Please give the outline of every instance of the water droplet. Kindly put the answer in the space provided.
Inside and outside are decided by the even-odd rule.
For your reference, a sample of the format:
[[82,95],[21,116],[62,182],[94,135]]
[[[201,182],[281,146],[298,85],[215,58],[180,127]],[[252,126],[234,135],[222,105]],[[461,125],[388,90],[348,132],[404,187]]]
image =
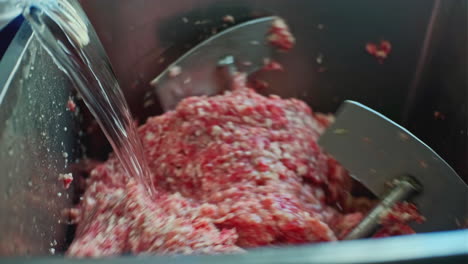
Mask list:
[[324,57],[323,54],[319,54],[316,59],[317,64],[322,64],[323,62]]

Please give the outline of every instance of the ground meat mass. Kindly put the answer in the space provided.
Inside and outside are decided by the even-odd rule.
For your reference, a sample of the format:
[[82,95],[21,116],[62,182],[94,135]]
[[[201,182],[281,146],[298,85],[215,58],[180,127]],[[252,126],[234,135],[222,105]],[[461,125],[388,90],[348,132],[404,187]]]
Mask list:
[[247,248],[269,245],[296,244],[337,240],[345,236],[363,218],[363,212],[342,210],[349,201],[351,181],[346,171],[317,145],[317,139],[331,121],[333,117],[313,112],[304,102],[294,99],[282,99],[276,96],[265,97],[246,87],[238,87],[221,95],[210,97],[192,97],[181,101],[175,110],[149,119],[138,129],[157,191],[153,198],[146,195],[142,186],[126,175],[114,156],[94,169],[88,179],[86,191],[78,207],[80,217],[76,237],[67,252],[69,256],[90,257],[116,255],[128,253],[167,254],[208,254],[240,252]]

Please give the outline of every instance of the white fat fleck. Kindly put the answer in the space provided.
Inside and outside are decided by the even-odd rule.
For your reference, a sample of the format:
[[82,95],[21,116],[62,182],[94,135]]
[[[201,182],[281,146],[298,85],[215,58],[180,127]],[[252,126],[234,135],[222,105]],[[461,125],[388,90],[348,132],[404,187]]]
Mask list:
[[288,28],[288,27],[283,19],[275,19],[272,24],[272,26],[284,29]]
[[92,198],[88,197],[86,199],[86,203],[90,206],[94,206],[96,204],[96,200]]
[[298,174],[298,175],[302,176],[306,174],[307,172],[307,167],[304,165],[300,165],[297,170]]
[[226,124],[227,127],[231,129],[234,129],[235,128],[233,123],[230,121],[229,120]]
[[221,134],[222,132],[222,131],[221,127],[220,127],[216,125],[215,124],[212,128],[212,135],[216,136],[217,135]]
[[236,110],[239,112],[245,111],[244,110],[248,107],[245,105],[240,104],[242,105],[236,105]]
[[246,116],[244,116],[243,115],[242,120],[247,123],[251,123],[253,121],[250,117]]
[[159,247],[163,245],[164,243],[164,239],[162,238],[157,239],[154,243],[154,246]]
[[270,144],[270,149],[271,147],[272,152],[279,156],[283,155],[282,154],[282,151],[280,147],[278,142],[274,142]]
[[154,139],[155,137],[154,133],[148,132],[147,134],[146,132],[145,139],[148,141],[150,141]]
[[116,190],[115,193],[116,196],[122,196],[124,194],[124,190],[119,188],[119,189]]
[[257,223],[261,223],[262,222],[262,218],[258,215],[254,214],[251,216],[251,220],[252,220]]
[[279,175],[277,173],[271,172],[267,172],[263,174],[265,178],[276,180],[279,179]]
[[199,108],[197,109],[198,115],[203,116],[207,115],[206,114],[206,113],[203,108]]
[[168,72],[169,77],[173,77],[172,78],[177,76],[181,74],[182,70],[183,69],[179,66],[174,66],[170,68]]

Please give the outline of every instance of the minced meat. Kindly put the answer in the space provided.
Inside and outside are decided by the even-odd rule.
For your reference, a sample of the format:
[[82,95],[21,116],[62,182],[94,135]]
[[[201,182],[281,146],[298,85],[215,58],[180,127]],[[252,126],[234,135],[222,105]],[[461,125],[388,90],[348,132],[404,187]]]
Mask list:
[[362,220],[363,212],[347,211],[345,204],[349,197],[352,182],[346,171],[317,145],[318,138],[332,120],[331,116],[315,113],[303,102],[295,99],[282,99],[277,96],[265,97],[246,87],[241,86],[214,97],[191,97],[181,101],[175,110],[149,119],[138,130],[157,190],[153,197],[148,196],[142,186],[127,175],[115,157],[98,166],[91,172],[83,198],[78,207],[80,218],[75,239],[66,253],[71,256],[90,257],[140,253],[161,254],[210,254],[240,252],[245,249],[259,246],[297,244],[339,240]]

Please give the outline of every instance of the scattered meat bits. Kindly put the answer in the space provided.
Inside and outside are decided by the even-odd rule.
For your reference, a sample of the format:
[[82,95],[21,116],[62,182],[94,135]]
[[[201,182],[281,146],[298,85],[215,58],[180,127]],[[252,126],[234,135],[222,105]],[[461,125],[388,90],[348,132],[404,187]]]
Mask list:
[[263,80],[258,79],[254,79],[249,81],[251,87],[257,91],[260,91],[265,89],[269,87],[269,83]]
[[270,42],[269,43],[275,46],[279,49],[285,51],[292,49],[295,43],[295,39],[284,20],[279,18],[274,20],[270,29],[269,34],[266,39]]
[[73,180],[73,176],[72,173],[67,173],[65,174],[59,174],[59,178],[58,176],[59,181],[63,183],[63,187],[66,189],[68,189],[70,186]]
[[421,223],[425,221],[425,219],[419,212],[417,208],[414,204],[406,202],[402,202],[396,204],[391,210],[381,216],[380,225],[381,223],[382,228],[375,233],[373,237],[377,238],[380,237],[384,237],[409,234],[413,234],[416,232],[407,224],[411,222]]
[[378,45],[370,42],[366,44],[366,51],[377,59],[379,63],[383,63],[383,61],[387,58],[390,53],[392,49],[392,46],[390,42],[386,40],[382,40]]
[[67,102],[67,109],[72,112],[75,112],[76,108],[76,104],[71,97],[70,97],[68,101]]
[[168,76],[172,78],[176,77],[182,73],[182,68],[179,66],[174,66],[170,68],[168,72]]
[[76,224],[80,222],[81,216],[81,210],[76,208],[64,208],[61,213],[62,217],[66,220],[66,223],[71,224]]
[[282,65],[278,62],[270,59],[271,58],[265,58],[264,61],[264,66],[260,69],[263,71],[284,71],[284,69]]

